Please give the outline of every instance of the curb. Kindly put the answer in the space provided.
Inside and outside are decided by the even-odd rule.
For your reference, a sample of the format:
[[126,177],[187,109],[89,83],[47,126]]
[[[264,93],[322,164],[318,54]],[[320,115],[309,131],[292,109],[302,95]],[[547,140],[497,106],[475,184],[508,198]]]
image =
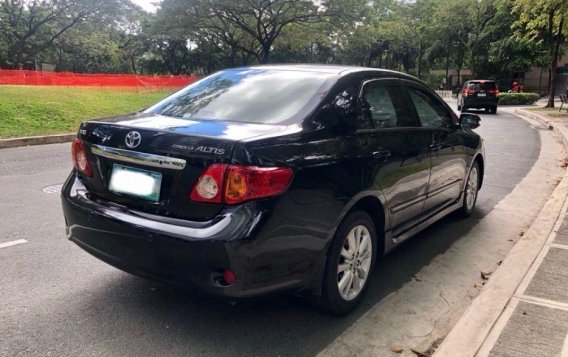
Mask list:
[[[526,233],[518,241],[503,261],[501,265],[451,330],[434,354],[438,357],[447,356],[473,356],[477,354],[506,308],[537,257],[540,253],[561,214],[568,192],[568,171],[566,171],[559,184],[553,192]],[[537,114],[525,115],[525,111],[517,109],[515,113],[535,119],[540,123],[551,129],[552,127],[547,120]],[[556,128],[562,137],[564,146],[568,149],[568,129],[561,125]]]
[[73,133],[69,134],[63,134],[42,136],[22,137],[18,138],[4,139],[0,139],[0,149],[7,148],[11,148],[23,146],[37,145],[50,144],[70,142],[76,137],[77,133]]
[[553,123],[552,119],[548,118],[536,113],[533,113],[530,111],[522,109],[516,109],[515,108],[514,113],[520,115],[525,116],[537,121],[550,129],[554,129],[553,128],[552,122]]

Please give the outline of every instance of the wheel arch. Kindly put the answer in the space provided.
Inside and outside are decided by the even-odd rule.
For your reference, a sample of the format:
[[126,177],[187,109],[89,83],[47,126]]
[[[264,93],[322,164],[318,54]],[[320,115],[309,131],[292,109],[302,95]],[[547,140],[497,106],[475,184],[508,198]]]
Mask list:
[[478,189],[480,189],[482,187],[484,175],[484,169],[485,171],[484,164],[484,159],[482,154],[480,153],[478,153],[474,158],[474,159],[472,162],[472,166],[474,161],[478,163],[479,171],[480,169],[479,178]]
[[339,227],[349,214],[357,210],[361,210],[367,213],[373,221],[377,235],[377,239],[383,241],[382,244],[378,244],[380,249],[378,252],[380,257],[384,252],[384,233],[390,223],[385,199],[381,192],[363,192],[351,199],[348,204],[346,204],[337,220],[333,230],[328,237],[326,257],[329,252],[329,246]]
[[361,210],[369,214],[375,226],[375,231],[377,235],[377,259],[385,254],[385,246],[386,242],[385,235],[385,231],[389,223],[389,218],[385,199],[381,192],[367,192],[355,196],[345,206],[335,223],[334,228],[329,234],[324,253],[314,273],[310,282],[300,294],[308,298],[321,295],[321,286],[323,277],[325,272],[325,268],[330,252],[331,243],[334,238],[339,227],[346,218],[354,211]]

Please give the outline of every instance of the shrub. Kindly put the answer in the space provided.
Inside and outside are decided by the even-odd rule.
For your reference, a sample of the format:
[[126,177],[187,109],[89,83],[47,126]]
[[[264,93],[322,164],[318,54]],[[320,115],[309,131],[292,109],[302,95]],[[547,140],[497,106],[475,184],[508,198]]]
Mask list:
[[539,99],[539,95],[535,93],[499,93],[499,105],[529,105],[535,103]]

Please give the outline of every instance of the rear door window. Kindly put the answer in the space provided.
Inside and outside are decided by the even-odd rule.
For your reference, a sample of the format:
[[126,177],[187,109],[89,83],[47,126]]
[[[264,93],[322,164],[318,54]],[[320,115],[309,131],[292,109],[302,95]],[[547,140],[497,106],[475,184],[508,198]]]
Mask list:
[[367,83],[364,88],[362,98],[363,106],[370,116],[373,124],[375,128],[383,128],[406,127],[418,126],[406,109],[404,98],[399,92],[399,88],[385,81],[378,80]]

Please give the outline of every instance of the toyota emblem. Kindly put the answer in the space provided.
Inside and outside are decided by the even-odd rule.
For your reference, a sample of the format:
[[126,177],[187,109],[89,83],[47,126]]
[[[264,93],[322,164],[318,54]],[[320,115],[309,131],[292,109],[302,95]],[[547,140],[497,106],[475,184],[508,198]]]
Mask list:
[[139,146],[141,142],[141,135],[139,132],[135,131],[131,131],[126,135],[125,140],[127,147],[131,148],[135,148]]

